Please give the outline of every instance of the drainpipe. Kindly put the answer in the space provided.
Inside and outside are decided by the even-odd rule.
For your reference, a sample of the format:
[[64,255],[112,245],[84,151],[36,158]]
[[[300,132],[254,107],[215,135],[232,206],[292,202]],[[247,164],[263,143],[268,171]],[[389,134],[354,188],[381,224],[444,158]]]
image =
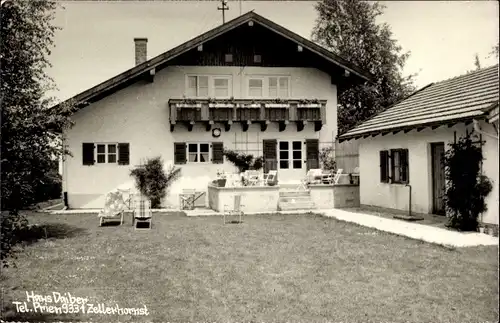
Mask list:
[[409,217],[413,216],[412,215],[411,202],[411,197],[412,189],[411,185],[407,183],[405,186],[405,187],[409,187]]

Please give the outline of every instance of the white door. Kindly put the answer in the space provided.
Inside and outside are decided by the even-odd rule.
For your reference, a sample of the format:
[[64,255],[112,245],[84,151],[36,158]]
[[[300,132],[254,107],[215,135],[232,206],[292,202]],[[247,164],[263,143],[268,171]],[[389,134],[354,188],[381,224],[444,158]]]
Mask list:
[[303,149],[304,145],[302,141],[298,140],[293,140],[289,141],[278,141],[278,179],[280,183],[285,183],[299,182],[305,175],[305,165],[303,161],[304,153]]

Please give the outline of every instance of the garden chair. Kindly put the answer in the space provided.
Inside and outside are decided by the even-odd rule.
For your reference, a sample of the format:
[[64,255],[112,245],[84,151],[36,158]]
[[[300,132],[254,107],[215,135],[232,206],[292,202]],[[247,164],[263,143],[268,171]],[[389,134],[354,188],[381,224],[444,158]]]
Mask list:
[[338,184],[338,182],[342,174],[343,170],[344,169],[338,169],[335,175],[334,174],[333,182],[334,184]]
[[143,228],[138,227],[142,224],[147,224],[147,227],[145,229],[151,229],[152,225],[152,216],[151,203],[150,199],[146,198],[141,195],[137,195],[139,196],[135,196],[133,204],[134,204],[133,209],[133,224],[135,229],[143,229]]
[[322,173],[321,169],[310,169],[302,180],[297,188],[299,190],[307,190],[309,184],[317,183],[321,183],[321,179]]
[[260,181],[260,171],[250,170],[248,171],[247,172],[247,179],[249,183],[249,186],[258,186]]
[[123,199],[123,195],[118,191],[113,191],[106,194],[104,208],[99,212],[98,216],[100,220],[99,225],[100,226],[107,220],[116,220],[118,217],[120,220],[120,225],[123,224],[124,212],[126,209],[126,205]]
[[224,205],[223,216],[223,220],[225,225],[226,223],[226,217],[229,216],[233,216],[238,215],[239,219],[238,223],[241,223],[241,217],[243,213],[241,209],[244,205],[241,204],[241,195],[236,194],[238,195],[234,195],[233,205]]
[[180,209],[183,210],[194,210],[195,194],[196,193],[194,189],[183,189],[182,193],[179,195],[180,199]]
[[264,176],[264,184],[267,185],[273,185],[277,183],[277,170],[271,170],[266,174]]

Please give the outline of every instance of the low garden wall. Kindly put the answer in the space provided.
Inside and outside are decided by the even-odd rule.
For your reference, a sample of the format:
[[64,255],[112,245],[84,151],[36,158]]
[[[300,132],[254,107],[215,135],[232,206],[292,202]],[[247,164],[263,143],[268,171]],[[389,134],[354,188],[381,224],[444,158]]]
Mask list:
[[217,187],[210,184],[208,186],[208,202],[210,208],[218,212],[223,212],[224,208],[224,205],[228,205],[232,210],[234,203],[234,197],[236,194],[241,195],[241,210],[248,213],[253,212],[272,212],[277,211],[278,207],[279,193],[279,186],[255,186],[233,187]]
[[316,208],[321,209],[341,208],[352,207],[358,207],[360,204],[359,185],[353,184],[311,184],[309,185],[311,200],[315,203]]

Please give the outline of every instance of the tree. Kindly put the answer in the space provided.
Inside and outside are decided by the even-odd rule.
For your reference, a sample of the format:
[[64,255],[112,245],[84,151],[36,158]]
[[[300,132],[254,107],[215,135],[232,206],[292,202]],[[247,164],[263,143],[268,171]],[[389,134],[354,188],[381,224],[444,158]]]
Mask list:
[[492,47],[492,51],[489,54],[488,58],[492,56],[493,55],[495,55],[496,58],[499,58],[499,44],[497,43],[498,44]]
[[402,49],[394,38],[388,24],[378,24],[375,19],[383,13],[384,6],[376,2],[371,2],[356,0],[324,0],[315,5],[319,15],[312,33],[312,39],[316,42],[341,56],[363,69],[373,74],[374,84],[367,83],[347,89],[340,93],[338,98],[339,106],[338,121],[340,134],[344,132],[355,125],[387,107],[403,99],[414,91],[413,82],[414,74],[407,77],[402,76],[402,70],[410,53],[401,53]]
[[48,59],[53,43],[53,37],[57,28],[52,25],[57,2],[49,0],[25,1],[21,0],[11,0],[2,4],[1,13],[0,85],[1,113],[1,232],[1,261],[7,266],[7,258],[12,255],[12,246],[17,243],[16,232],[26,225],[27,221],[20,211],[33,204],[37,199],[36,194],[45,183],[51,181],[50,171],[58,157],[69,153],[62,145],[61,131],[72,125],[70,118],[76,106],[72,103],[54,106],[54,99],[45,97],[47,91],[55,88],[54,83],[45,72],[50,65]]

